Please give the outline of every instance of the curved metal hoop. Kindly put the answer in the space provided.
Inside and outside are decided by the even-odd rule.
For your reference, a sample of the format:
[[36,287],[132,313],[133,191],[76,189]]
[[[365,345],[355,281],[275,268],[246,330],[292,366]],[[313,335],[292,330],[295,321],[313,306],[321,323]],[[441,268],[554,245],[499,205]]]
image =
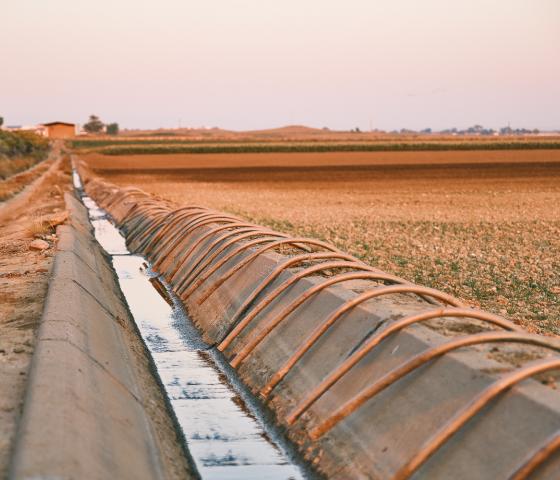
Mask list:
[[477,319],[511,331],[522,331],[522,329],[511,322],[500,317],[480,311],[456,308],[440,308],[408,317],[402,318],[393,322],[387,327],[378,333],[369,338],[360,348],[347,358],[321,382],[318,386],[313,389],[287,417],[287,423],[291,425],[308,409],[333,385],[357,364],[362,359],[376,347],[386,338],[402,330],[410,325],[427,321],[432,319],[444,317],[467,318]]
[[293,367],[311,348],[322,336],[343,314],[368,300],[389,294],[404,293],[413,293],[427,295],[431,296],[450,305],[457,306],[462,306],[461,302],[448,295],[433,289],[412,285],[395,285],[397,286],[379,287],[370,291],[365,292],[346,302],[334,312],[320,325],[316,328],[304,343],[300,346],[271,379],[267,385],[262,389],[260,393],[262,397],[266,398],[275,387],[289,372]]
[[[180,293],[188,296],[193,291],[201,285],[220,268],[236,256],[256,245],[263,243],[274,244],[280,236],[280,235],[273,232],[269,233],[262,233],[258,232],[247,236],[259,236],[258,238],[248,241],[227,254],[216,263],[211,266],[208,271],[201,275],[197,279],[193,284],[189,286],[187,290]],[[200,300],[197,302],[200,304],[207,299],[207,296]],[[225,276],[230,272],[226,272]]]
[[[183,279],[179,282],[175,289],[178,292],[187,296],[193,291],[195,287],[187,287],[195,278],[201,276],[201,273],[208,267],[213,264],[213,261],[224,251],[229,247],[238,241],[246,238],[262,236],[274,236],[278,238],[282,237],[285,238],[288,236],[283,236],[262,227],[242,227],[240,229],[228,232],[215,239],[199,256],[199,258],[184,275]],[[231,238],[220,246],[218,244],[229,238]]]
[[369,272],[365,273],[346,273],[335,276],[303,292],[270,321],[259,331],[252,335],[250,340],[240,352],[233,359],[230,363],[234,368],[238,367],[243,360],[282,322],[289,315],[310,298],[321,291],[333,285],[349,281],[358,280],[385,280],[392,281],[393,277],[392,275]]
[[[536,345],[558,351],[559,347],[548,339],[521,333],[499,332],[489,332],[485,333],[460,337],[432,348],[425,350],[389,372],[340,407],[324,421],[310,431],[310,436],[314,441],[325,434],[346,417],[353,413],[374,396],[387,388],[406,375],[434,359],[459,348],[486,343],[501,342],[515,342]],[[553,361],[560,366],[560,358]]]
[[[258,227],[250,223],[234,222],[232,223],[228,223],[225,225],[220,225],[216,227],[211,229],[207,232],[198,238],[193,245],[191,245],[187,251],[183,253],[182,257],[177,263],[174,269],[170,273],[170,282],[173,281],[175,276],[178,271],[190,257],[194,252],[205,240],[219,232],[225,230],[234,228],[249,227]],[[204,222],[203,223],[198,226],[202,226]]]
[[185,218],[180,221],[176,221],[172,227],[166,232],[167,237],[153,250],[154,260],[153,264],[156,269],[161,263],[165,257],[171,253],[175,248],[182,235],[188,235],[196,225],[205,220],[221,221],[221,220],[234,222],[239,220],[234,217],[206,212]]
[[396,474],[394,480],[406,480],[423,464],[451,437],[492,400],[500,394],[520,382],[536,374],[560,368],[560,358],[550,360],[543,360],[534,362],[501,378],[489,386],[449,420],[442,428],[428,439],[420,448],[416,453]]
[[[165,254],[165,257],[160,257],[158,266],[161,267],[168,261],[173,261],[174,252],[178,250],[189,238],[197,229],[210,224],[221,224],[225,223],[226,227],[235,223],[240,223],[228,217],[214,217],[207,219],[199,220],[191,224],[186,231],[181,232],[181,235],[177,235],[177,240]],[[176,269],[174,269],[172,274],[168,274],[169,281],[171,282],[174,274],[178,268],[178,264],[183,261],[184,261],[182,256],[176,264]],[[180,249],[178,253],[181,253]]]
[[[327,252],[325,253],[320,253],[304,254],[289,258],[277,266],[251,293],[230,319],[231,328],[236,327],[238,320],[246,311],[254,300],[277,278],[285,271],[289,268],[301,263],[324,259],[342,259],[354,262],[355,265],[364,266],[365,264],[359,261],[350,255]],[[222,342],[217,348],[222,351],[227,347],[231,341],[226,338]],[[378,271],[372,267],[367,266],[367,270],[374,271]],[[298,278],[302,278],[300,275],[302,272],[297,273]],[[285,288],[293,283],[292,280]],[[280,291],[274,296],[277,296],[282,292]],[[293,279],[288,279],[285,283]]]
[[[203,292],[198,300],[199,305],[203,303],[208,297],[233,275],[266,251],[276,248],[283,245],[291,245],[298,248],[304,249],[309,246],[320,247],[332,252],[341,253],[345,253],[332,246],[324,242],[318,240],[301,237],[297,237],[274,241],[274,242],[259,249],[242,260],[236,265],[226,272]],[[246,249],[246,245],[244,245],[238,249],[240,252]],[[220,267],[216,267],[214,271],[218,269]]]
[[550,456],[560,449],[560,430],[559,430],[547,438],[535,451],[530,454],[509,478],[509,480],[524,480],[528,477],[538,468],[548,460]]

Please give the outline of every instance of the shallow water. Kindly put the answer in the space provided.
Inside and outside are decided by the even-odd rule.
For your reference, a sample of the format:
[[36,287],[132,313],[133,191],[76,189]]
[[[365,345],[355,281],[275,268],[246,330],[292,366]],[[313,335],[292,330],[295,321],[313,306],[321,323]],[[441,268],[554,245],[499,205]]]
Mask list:
[[[176,297],[170,294],[171,306],[157,291],[151,283],[159,280],[143,258],[128,251],[123,237],[93,200],[85,195],[82,199],[88,209],[98,242],[112,258],[114,268],[134,319],[152,356],[197,468],[204,479],[250,479],[268,480],[306,478],[305,474],[292,460],[284,448],[282,440],[249,401],[248,395],[224,369],[212,350],[204,343]],[[82,185],[76,175],[74,182],[78,188]]]

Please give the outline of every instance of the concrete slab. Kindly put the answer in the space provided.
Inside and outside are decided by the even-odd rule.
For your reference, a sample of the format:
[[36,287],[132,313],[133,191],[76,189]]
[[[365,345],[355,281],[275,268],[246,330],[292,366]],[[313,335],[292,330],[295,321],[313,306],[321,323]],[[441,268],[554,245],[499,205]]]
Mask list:
[[153,374],[152,365],[138,334],[107,259],[93,238],[86,210],[77,199],[69,195],[66,200],[71,214],[70,225],[58,227],[60,239],[33,362],[12,464],[10,478],[17,479],[45,478],[54,479],[164,479],[197,478],[197,474],[189,462],[157,379]]

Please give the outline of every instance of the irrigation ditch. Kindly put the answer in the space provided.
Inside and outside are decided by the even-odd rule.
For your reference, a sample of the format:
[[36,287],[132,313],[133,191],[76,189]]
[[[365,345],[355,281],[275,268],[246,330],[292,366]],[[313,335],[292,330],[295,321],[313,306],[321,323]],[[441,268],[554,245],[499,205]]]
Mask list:
[[529,334],[504,318],[470,308],[442,292],[415,285],[364,264],[333,247],[313,239],[291,237],[200,206],[179,206],[153,198],[138,189],[117,187],[98,178],[83,163],[79,166],[88,194],[107,210],[126,237],[128,248],[145,256],[181,301],[207,344],[214,345],[314,468],[329,478],[528,478],[554,478],[560,475],[559,437],[560,425],[560,397],[556,389],[560,361],[558,339]]
[[560,360],[558,339],[529,334],[505,318],[464,306],[458,299],[380,271],[321,241],[289,236],[201,206],[180,206],[154,198],[136,188],[119,188],[99,178],[74,157],[76,196],[66,195],[72,224],[59,227],[60,239],[11,468],[11,478],[365,478],[544,479],[560,477]]
[[75,184],[88,211],[96,239],[110,257],[122,291],[144,342],[149,350],[191,457],[201,477],[205,479],[267,479],[274,480],[316,478],[269,421],[251,398],[251,394],[236,380],[235,375],[200,337],[179,300],[141,255],[131,254],[126,247],[124,239],[102,209],[90,198],[81,191],[79,177],[74,173]]

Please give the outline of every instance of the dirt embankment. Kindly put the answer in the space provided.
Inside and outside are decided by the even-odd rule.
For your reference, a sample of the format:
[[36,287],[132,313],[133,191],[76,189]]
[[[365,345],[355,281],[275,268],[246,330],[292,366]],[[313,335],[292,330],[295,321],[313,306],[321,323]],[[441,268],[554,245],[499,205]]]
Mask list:
[[[57,157],[46,163],[47,167],[54,165],[40,182],[21,194],[26,196],[25,201],[0,205],[0,432],[0,478],[5,478],[18,420],[20,416],[28,371],[34,347],[34,338],[42,312],[56,241],[55,226],[65,220],[66,216],[63,194],[71,188],[69,159]],[[27,184],[21,183],[22,189]]]

